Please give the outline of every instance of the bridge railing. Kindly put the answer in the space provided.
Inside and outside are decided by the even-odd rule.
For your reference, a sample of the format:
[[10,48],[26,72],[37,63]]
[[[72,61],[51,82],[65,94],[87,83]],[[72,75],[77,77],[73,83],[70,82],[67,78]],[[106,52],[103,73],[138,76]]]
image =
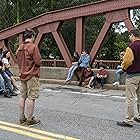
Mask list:
[[[54,59],[54,60],[47,59],[43,59],[42,62],[42,66],[51,67],[67,67],[65,61],[63,60],[58,60]],[[108,69],[116,69],[117,65],[119,65],[119,61],[113,60],[102,60],[103,64],[105,64],[106,65]],[[93,66],[96,62],[96,67],[98,67],[100,62],[102,61],[100,60],[95,60]]]

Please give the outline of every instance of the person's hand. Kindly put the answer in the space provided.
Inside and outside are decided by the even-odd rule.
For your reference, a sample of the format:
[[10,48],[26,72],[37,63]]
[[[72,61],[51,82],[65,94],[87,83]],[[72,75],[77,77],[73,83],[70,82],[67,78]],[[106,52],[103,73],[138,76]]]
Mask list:
[[3,65],[2,70],[3,71],[5,71],[5,67]]
[[73,64],[78,64],[78,62],[73,62]]
[[100,75],[99,78],[102,78],[103,76],[104,75]]

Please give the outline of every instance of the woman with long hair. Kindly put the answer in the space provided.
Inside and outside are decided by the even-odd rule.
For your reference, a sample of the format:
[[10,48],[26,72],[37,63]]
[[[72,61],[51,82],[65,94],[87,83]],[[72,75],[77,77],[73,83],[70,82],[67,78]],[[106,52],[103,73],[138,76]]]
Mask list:
[[18,90],[18,86],[17,88],[16,82],[13,76],[13,74],[10,70],[10,62],[9,64],[10,56],[10,52],[8,50],[4,50],[3,53],[2,61],[5,67],[5,72],[10,78],[13,85],[13,88],[16,90]]

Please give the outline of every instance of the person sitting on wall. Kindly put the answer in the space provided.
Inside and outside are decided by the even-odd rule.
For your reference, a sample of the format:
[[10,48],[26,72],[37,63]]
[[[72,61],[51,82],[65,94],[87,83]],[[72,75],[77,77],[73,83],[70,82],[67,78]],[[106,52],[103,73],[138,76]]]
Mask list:
[[[76,77],[79,82],[79,86],[83,85],[82,84],[83,78],[84,69],[88,67],[89,65],[90,67],[90,57],[86,50],[84,50],[81,54],[81,55],[79,59],[78,64],[79,64],[77,68],[74,72],[74,73]],[[79,70],[80,72],[80,77],[78,74]]]
[[93,79],[93,86],[95,89],[96,83],[97,81],[100,85],[101,84],[100,88],[103,89],[104,85],[106,82],[107,77],[109,76],[109,72],[105,69],[103,65],[100,65],[99,68],[100,68],[96,75]]
[[89,82],[92,76],[93,77],[94,77],[94,73],[90,66],[89,66],[84,70],[82,82],[84,82],[86,86],[84,87],[87,87],[87,85]]
[[10,55],[10,52],[8,50],[4,50],[3,53],[2,61],[5,68],[5,73],[10,77],[14,90],[19,90],[16,84],[16,82],[14,78],[13,74],[10,70],[10,63],[9,62],[11,53]]
[[[115,73],[115,83],[114,81],[113,86],[119,86],[120,82],[119,83],[122,73],[123,75],[124,71],[120,65],[119,65],[118,64],[117,69]],[[124,51],[120,53],[120,64],[122,63],[123,57],[125,53],[125,51]]]
[[14,95],[15,95],[12,89],[12,86],[11,81],[7,74],[5,73],[5,69],[1,60],[0,58],[0,91],[3,95],[4,93],[4,97],[11,98],[13,94]]
[[74,52],[73,56],[72,63],[71,67],[69,68],[67,77],[65,81],[66,84],[69,84],[74,74],[75,69],[77,69],[78,68],[78,64],[79,56],[78,52]]

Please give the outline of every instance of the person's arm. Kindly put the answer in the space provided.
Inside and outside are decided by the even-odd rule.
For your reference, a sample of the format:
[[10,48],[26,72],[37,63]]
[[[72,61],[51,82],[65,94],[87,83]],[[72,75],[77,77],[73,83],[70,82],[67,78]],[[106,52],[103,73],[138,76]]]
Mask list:
[[90,56],[87,56],[84,62],[87,66],[90,62]]
[[107,78],[109,76],[109,72],[106,70],[105,69],[105,73],[103,77],[103,78]]
[[100,78],[100,74],[98,72],[96,76],[99,78]]
[[134,55],[131,48],[129,46],[126,50],[125,54],[124,55],[123,60],[121,65],[122,69],[126,70],[131,64],[132,66],[132,63],[134,59]]
[[78,64],[82,63],[81,62],[82,56],[81,56],[78,61]]
[[41,56],[39,50],[37,46],[35,46],[33,53],[33,59],[35,63],[35,65],[39,67],[41,64]]

